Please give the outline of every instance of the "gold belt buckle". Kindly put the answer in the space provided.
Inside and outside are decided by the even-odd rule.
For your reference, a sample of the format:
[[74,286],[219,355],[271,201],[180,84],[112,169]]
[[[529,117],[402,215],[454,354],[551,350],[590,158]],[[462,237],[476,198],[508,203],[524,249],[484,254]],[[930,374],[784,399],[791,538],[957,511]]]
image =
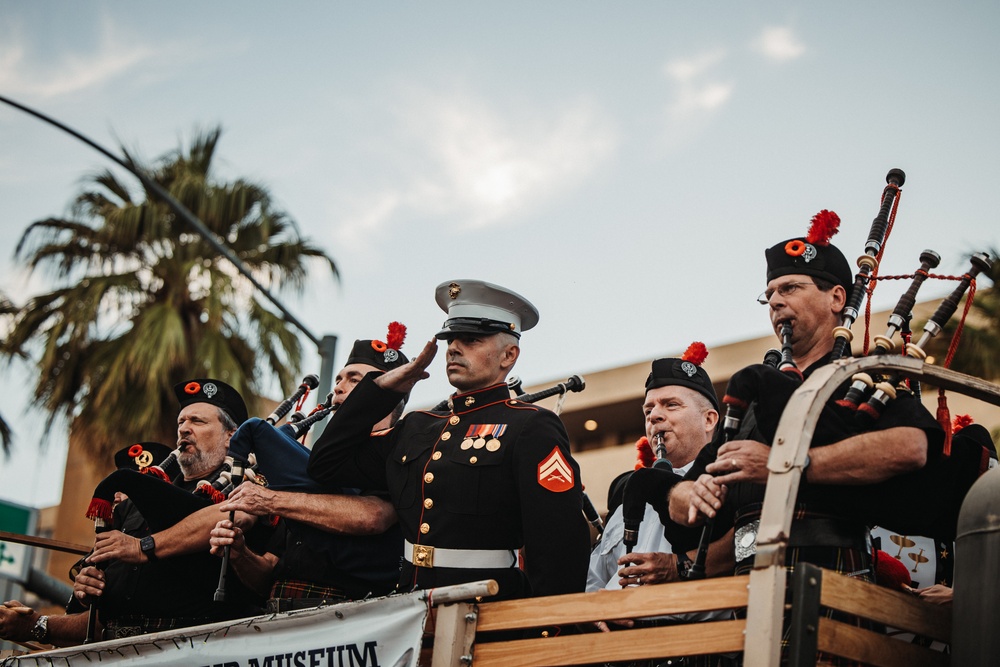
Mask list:
[[432,568],[433,567],[434,553],[434,547],[431,546],[415,544],[413,547],[413,564],[416,566],[421,567]]

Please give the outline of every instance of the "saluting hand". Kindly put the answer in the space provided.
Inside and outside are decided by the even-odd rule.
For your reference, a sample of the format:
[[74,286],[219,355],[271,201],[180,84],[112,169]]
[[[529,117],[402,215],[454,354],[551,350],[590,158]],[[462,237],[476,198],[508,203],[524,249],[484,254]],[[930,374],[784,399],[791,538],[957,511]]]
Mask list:
[[379,376],[375,380],[376,385],[384,389],[401,393],[409,393],[417,382],[430,376],[425,370],[432,363],[437,351],[437,341],[432,338],[424,347],[418,355],[407,364],[390,370]]

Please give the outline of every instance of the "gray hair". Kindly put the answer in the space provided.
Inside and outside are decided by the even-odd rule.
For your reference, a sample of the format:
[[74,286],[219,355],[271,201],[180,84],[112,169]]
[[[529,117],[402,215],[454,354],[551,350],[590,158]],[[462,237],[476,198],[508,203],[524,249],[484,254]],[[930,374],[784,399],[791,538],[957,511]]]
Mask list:
[[226,411],[222,408],[217,406],[219,419],[225,431],[235,431],[238,427],[233,417]]

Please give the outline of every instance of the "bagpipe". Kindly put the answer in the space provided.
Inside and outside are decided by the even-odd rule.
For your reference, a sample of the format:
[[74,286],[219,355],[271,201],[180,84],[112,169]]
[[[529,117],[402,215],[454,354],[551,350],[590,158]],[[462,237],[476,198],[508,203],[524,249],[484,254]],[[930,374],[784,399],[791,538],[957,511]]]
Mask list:
[[[211,479],[201,480],[192,493],[172,484],[181,474],[179,459],[181,448],[174,449],[161,463],[140,470],[120,469],[113,472],[98,484],[86,514],[87,518],[106,522],[111,519],[115,493],[124,493],[136,506],[154,532],[166,529],[197,510],[225,500],[242,477],[236,478],[233,473],[234,459],[243,462],[243,475],[252,481],[276,488],[293,488],[302,482],[309,450],[295,439],[307,433],[309,427],[333,412],[332,393],[307,416],[280,426],[274,426],[318,384],[314,375],[308,375],[289,398],[280,403],[266,419],[251,418],[239,427],[230,440],[229,452],[223,463]],[[303,462],[297,475],[294,465],[288,465],[290,455],[299,454]]]
[[[970,268],[960,276],[944,276],[930,273],[941,261],[936,252],[927,250],[920,254],[920,267],[912,274],[900,276],[878,276],[878,268],[895,218],[905,174],[896,168],[888,173],[877,217],[873,220],[863,255],[857,260],[858,270],[844,308],[840,325],[835,328],[831,362],[850,354],[851,326],[859,318],[866,296],[864,355],[892,354],[898,349],[907,356],[925,359],[925,345],[941,331],[956,312],[963,297],[968,293],[964,311],[943,366],[949,365],[975,291],[975,276],[991,267],[991,260],[984,252],[972,255]],[[840,487],[844,512],[871,525],[879,525],[906,534],[933,536],[946,540],[954,538],[959,507],[966,491],[985,468],[983,448],[968,432],[955,436],[956,451],[952,451],[952,426],[942,393],[937,418],[945,432],[944,456],[930,460],[921,470],[900,475],[876,484]],[[791,355],[792,324],[785,323],[780,327],[781,351],[769,351],[764,363],[743,368],[731,377],[723,402],[727,407],[722,429],[721,442],[734,438],[744,413],[752,405],[756,438],[772,443],[785,405],[804,380]],[[879,427],[878,422],[892,400],[902,399],[902,393],[918,396],[919,386],[898,375],[875,376],[859,373],[841,399],[824,404],[811,445],[820,447]],[[636,533],[643,514],[643,502],[659,502],[672,483],[663,474],[648,470],[634,472],[627,485],[624,504],[628,540],[630,515]],[[956,280],[960,283],[942,303],[924,327],[924,332],[918,343],[909,342],[909,324],[918,291],[928,278]],[[872,293],[879,282],[891,279],[911,279],[910,284],[893,310],[884,335],[874,337],[875,347],[869,353],[868,326]],[[697,562],[689,569],[689,576],[701,576],[713,525],[709,521],[699,541]],[[903,338],[899,348],[892,339],[898,332]],[[629,486],[634,486],[634,499],[629,500]]]

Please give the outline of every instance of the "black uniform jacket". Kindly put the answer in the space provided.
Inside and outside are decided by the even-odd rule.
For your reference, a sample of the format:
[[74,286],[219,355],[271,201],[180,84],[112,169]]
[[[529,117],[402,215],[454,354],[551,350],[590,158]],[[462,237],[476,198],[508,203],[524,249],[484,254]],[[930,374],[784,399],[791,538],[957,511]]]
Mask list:
[[577,463],[572,459],[564,426],[553,412],[512,399],[505,383],[454,396],[452,412],[411,412],[390,429],[373,435],[370,427],[391,411],[403,395],[376,387],[371,373],[355,387],[314,446],[307,471],[321,483],[374,490],[387,489],[398,514],[404,537],[411,543],[449,549],[514,550],[524,547],[523,572],[514,567],[492,569],[416,567],[404,561],[400,581],[401,588],[427,588],[492,578],[500,584],[499,598],[507,598],[581,592],[585,589],[589,552],[589,533],[582,511],[582,487]]

